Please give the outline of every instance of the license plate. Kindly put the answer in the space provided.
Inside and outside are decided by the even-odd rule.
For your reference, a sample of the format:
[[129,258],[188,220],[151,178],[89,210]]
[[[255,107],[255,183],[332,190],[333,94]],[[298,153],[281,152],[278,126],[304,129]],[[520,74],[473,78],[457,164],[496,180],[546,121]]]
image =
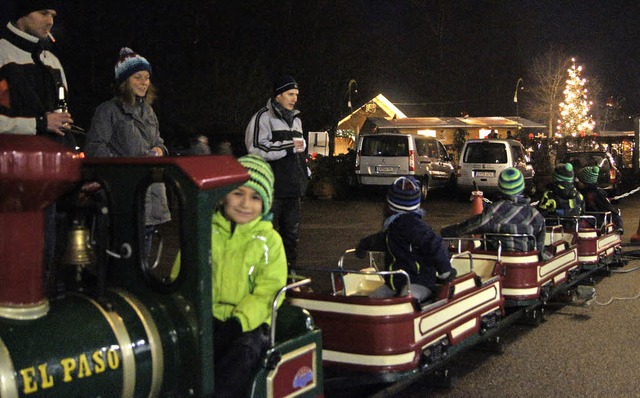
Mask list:
[[476,171],[475,174],[476,177],[494,177],[495,172],[493,171]]
[[377,166],[376,171],[378,172],[387,173],[394,172],[395,168],[396,167],[390,166]]

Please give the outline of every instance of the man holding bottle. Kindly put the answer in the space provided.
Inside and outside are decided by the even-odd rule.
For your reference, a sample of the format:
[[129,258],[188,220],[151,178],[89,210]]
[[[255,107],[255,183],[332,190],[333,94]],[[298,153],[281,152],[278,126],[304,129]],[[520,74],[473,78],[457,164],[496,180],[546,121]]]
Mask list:
[[0,40],[0,105],[0,133],[32,135],[44,135],[73,149],[77,147],[74,137],[66,131],[73,122],[69,111],[55,112],[60,91],[66,94],[67,84],[63,68],[59,60],[50,50],[52,39],[51,31],[56,15],[54,0],[15,0],[15,19],[7,24]]

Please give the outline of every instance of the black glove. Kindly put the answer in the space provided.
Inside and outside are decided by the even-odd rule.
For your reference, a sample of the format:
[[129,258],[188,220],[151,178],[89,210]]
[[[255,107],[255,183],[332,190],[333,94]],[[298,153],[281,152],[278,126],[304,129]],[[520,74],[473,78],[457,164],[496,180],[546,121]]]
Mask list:
[[229,334],[235,338],[240,337],[243,332],[242,330],[242,326],[239,320],[235,317],[231,317],[224,323],[228,324],[228,328]]
[[358,247],[355,251],[355,256],[358,258],[362,259],[366,257],[367,253],[367,251]]
[[[438,277],[441,283],[445,284],[450,282],[454,280],[457,275],[457,271],[454,267],[450,272],[442,274],[443,275],[438,275]],[[449,274],[445,276],[444,277],[445,274]]]

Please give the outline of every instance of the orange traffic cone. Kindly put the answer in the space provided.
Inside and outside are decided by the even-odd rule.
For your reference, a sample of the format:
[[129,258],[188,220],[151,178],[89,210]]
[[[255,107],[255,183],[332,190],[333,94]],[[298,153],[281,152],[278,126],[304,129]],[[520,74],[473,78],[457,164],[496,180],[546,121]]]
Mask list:
[[[477,190],[472,191],[470,201],[471,199],[471,216],[477,215],[482,213],[483,209],[483,191]],[[474,249],[475,245],[474,241],[469,241],[467,244],[467,250],[471,250]],[[481,237],[481,235],[472,235],[475,237]]]
[[638,225],[637,232],[630,238],[630,242],[635,243],[640,243],[640,220]]
[[483,192],[478,190],[474,190],[476,191],[472,191],[470,201],[471,199],[471,214],[474,215],[481,214],[483,210]]

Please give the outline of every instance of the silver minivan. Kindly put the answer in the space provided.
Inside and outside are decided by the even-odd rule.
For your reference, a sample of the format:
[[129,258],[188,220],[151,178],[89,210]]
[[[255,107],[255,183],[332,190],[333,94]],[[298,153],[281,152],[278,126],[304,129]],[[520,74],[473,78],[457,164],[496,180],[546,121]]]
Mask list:
[[422,184],[422,197],[426,199],[428,190],[448,186],[455,188],[455,171],[452,161],[452,157],[448,154],[444,145],[435,138],[416,134],[394,133],[377,133],[373,134],[361,135],[358,140],[355,171],[358,183],[362,185],[377,186],[387,186],[400,176],[414,175]]
[[517,140],[505,139],[472,139],[466,141],[463,147],[459,163],[456,170],[458,194],[462,197],[475,189],[474,181],[478,189],[486,193],[495,193],[499,191],[498,184],[498,179],[500,172],[509,167],[515,167],[521,171],[525,180],[525,193],[533,195],[535,188],[533,178],[535,173],[530,161],[521,143]]

